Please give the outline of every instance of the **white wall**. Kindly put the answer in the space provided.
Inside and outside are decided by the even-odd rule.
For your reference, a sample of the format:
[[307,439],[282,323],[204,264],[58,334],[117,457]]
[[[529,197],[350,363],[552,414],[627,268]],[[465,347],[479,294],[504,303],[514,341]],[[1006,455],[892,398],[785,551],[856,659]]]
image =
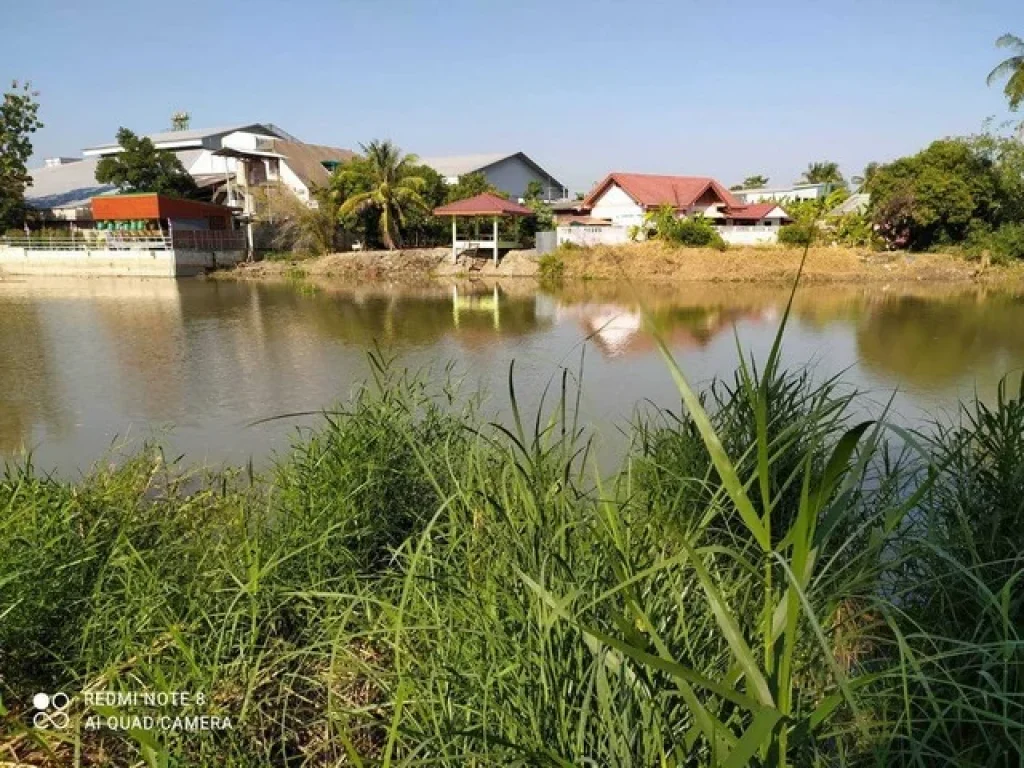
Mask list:
[[590,216],[594,218],[610,220],[615,226],[637,226],[643,224],[644,214],[644,209],[616,184],[612,183],[604,193],[594,201]]
[[192,276],[213,268],[235,264],[245,259],[245,251],[220,252],[180,250],[110,250],[106,249],[84,250],[45,250],[0,246],[0,274],[31,276],[110,276],[163,277]]
[[755,245],[776,243],[778,239],[779,225],[767,226],[760,224],[752,226],[727,226],[715,227],[726,243],[733,245]]
[[743,203],[752,203],[772,201],[821,199],[827,195],[825,183],[816,185],[801,185],[783,188],[769,188],[732,192]]
[[211,150],[204,150],[197,158],[187,170],[192,176],[201,175],[209,175],[216,174],[221,175],[228,174],[235,175],[238,161],[234,158],[213,155]]
[[570,243],[583,247],[602,245],[614,245],[626,243],[630,241],[628,228],[617,226],[565,226],[557,228],[557,244]]
[[311,200],[310,191],[304,183],[287,164],[287,159],[281,159],[279,167],[280,173],[280,181],[303,201],[309,204]]

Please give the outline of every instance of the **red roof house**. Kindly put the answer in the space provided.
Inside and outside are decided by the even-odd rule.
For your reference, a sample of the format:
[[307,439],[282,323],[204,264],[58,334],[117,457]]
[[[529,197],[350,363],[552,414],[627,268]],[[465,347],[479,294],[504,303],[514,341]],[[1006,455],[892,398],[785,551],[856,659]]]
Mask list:
[[741,224],[759,222],[767,218],[782,220],[789,218],[775,203],[743,204],[722,184],[710,177],[680,176],[625,173],[611,173],[596,186],[583,202],[583,208],[590,217],[622,225],[637,225],[642,223],[645,214],[664,206],[670,206],[681,215],[703,215],[725,224]]
[[614,188],[618,188],[646,210],[652,210],[668,204],[678,210],[691,208],[703,202],[736,205],[740,204],[723,185],[710,177],[700,177],[621,173],[611,173],[594,188],[584,201],[585,205],[592,209]]

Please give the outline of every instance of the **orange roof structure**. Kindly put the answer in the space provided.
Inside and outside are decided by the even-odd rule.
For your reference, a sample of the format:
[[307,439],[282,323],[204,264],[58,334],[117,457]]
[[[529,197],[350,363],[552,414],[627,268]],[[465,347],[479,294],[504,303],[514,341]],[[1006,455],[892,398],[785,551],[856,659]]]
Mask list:
[[730,208],[741,204],[723,185],[711,177],[701,177],[624,173],[615,172],[610,174],[596,186],[584,201],[584,207],[591,208],[595,200],[614,182],[638,204],[646,208],[655,208],[665,205],[678,209],[687,208],[697,203],[709,190]]
[[230,208],[210,203],[166,196],[153,193],[140,193],[97,196],[91,199],[93,218],[98,221],[148,220],[167,219],[208,219],[225,228],[229,228],[233,212]]
[[434,209],[433,214],[437,216],[531,216],[535,213],[527,207],[490,193],[483,193],[471,198],[454,202]]

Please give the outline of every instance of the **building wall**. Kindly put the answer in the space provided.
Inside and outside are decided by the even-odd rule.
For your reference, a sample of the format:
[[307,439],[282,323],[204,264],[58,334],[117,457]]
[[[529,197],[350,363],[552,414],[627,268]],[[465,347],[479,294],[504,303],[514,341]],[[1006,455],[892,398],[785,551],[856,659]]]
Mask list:
[[211,150],[204,150],[194,162],[186,169],[192,176],[201,175],[210,175],[215,174],[220,175],[236,173],[237,160],[233,158],[214,155]]
[[612,183],[604,193],[594,201],[590,216],[594,218],[609,220],[614,224],[620,226],[637,226],[643,224],[644,214],[644,209],[638,204],[616,184]]
[[110,250],[106,249],[86,250],[56,250],[34,249],[0,246],[0,274],[32,276],[97,276],[172,277],[197,275],[214,268],[236,264],[245,258],[244,251],[218,252],[179,250]]
[[565,243],[571,243],[583,247],[589,247],[599,245],[616,245],[630,242],[628,226],[561,226],[556,229],[557,245],[561,245]]
[[280,181],[303,201],[308,204],[311,200],[310,190],[294,171],[289,167],[286,159],[281,159],[279,167],[280,177]]
[[776,243],[778,239],[779,225],[766,226],[760,224],[752,226],[723,226],[715,228],[726,242],[732,245],[755,245]]
[[527,187],[532,180],[540,183],[544,190],[544,198],[554,200],[563,198],[565,193],[561,186],[556,186],[557,182],[550,177],[539,173],[531,166],[517,156],[512,156],[483,170],[484,174],[490,183],[500,190],[508,194],[514,199],[524,198]]
[[825,198],[831,190],[829,184],[817,184],[815,185],[801,185],[785,188],[770,188],[755,190],[750,190],[734,193],[742,202],[749,203],[790,200],[809,200]]

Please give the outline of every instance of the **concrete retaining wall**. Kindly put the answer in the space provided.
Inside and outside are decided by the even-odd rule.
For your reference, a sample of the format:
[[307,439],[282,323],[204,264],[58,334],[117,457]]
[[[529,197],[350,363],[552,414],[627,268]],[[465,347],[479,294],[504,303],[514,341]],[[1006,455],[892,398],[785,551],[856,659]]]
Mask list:
[[110,276],[169,277],[192,276],[217,267],[233,265],[244,259],[244,252],[212,252],[180,250],[40,250],[0,246],[0,273],[15,275],[54,276]]

